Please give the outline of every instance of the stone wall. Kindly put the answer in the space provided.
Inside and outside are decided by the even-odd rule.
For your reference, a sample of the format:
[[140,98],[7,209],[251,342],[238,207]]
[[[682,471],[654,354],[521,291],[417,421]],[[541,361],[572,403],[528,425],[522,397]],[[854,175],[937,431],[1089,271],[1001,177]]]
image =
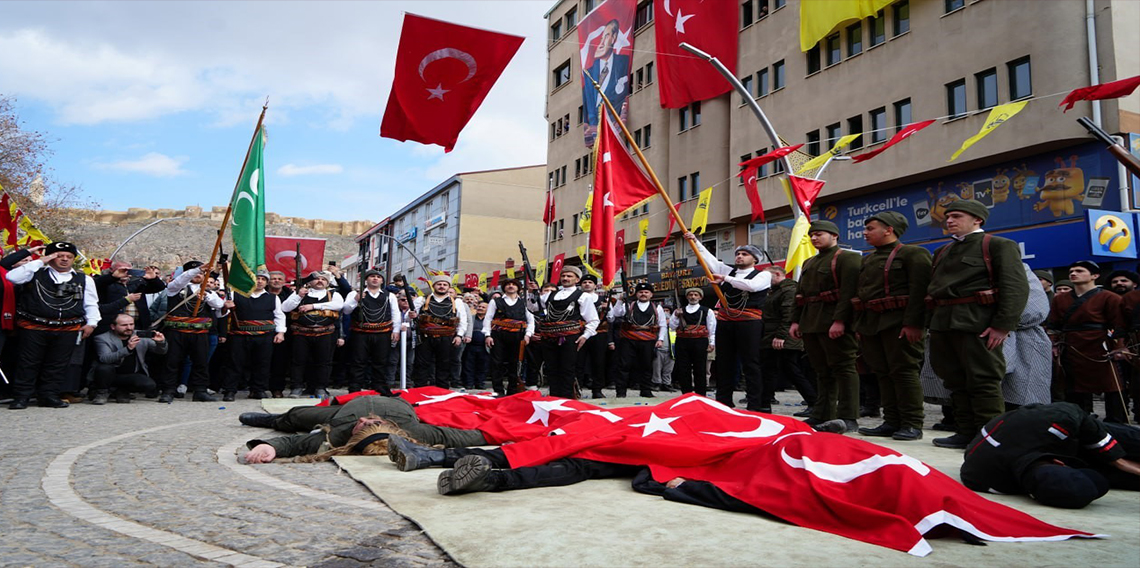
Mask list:
[[[195,206],[189,206],[181,210],[131,208],[126,211],[92,210],[76,210],[71,213],[71,217],[105,224],[144,223],[164,218],[201,219],[221,222],[227,208],[220,206],[215,206],[208,210]],[[271,212],[266,214],[266,223],[274,225],[289,225],[323,234],[355,237],[373,226],[372,222],[364,220],[352,221],[336,221],[320,219],[309,219],[297,217],[286,217]]]

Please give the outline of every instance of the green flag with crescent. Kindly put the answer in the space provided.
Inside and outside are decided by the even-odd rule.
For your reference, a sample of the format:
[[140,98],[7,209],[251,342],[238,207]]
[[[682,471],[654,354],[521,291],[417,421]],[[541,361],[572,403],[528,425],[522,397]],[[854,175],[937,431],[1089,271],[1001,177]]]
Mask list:
[[265,208],[263,151],[266,138],[264,128],[259,128],[252,143],[247,161],[243,168],[240,180],[231,205],[232,209],[231,232],[233,261],[229,276],[230,280],[229,285],[235,292],[247,297],[255,287],[257,271],[265,270]]

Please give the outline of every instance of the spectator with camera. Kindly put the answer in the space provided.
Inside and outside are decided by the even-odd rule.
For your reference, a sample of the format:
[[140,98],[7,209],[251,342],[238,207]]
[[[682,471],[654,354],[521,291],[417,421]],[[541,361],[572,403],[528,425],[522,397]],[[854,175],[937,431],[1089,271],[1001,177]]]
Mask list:
[[168,348],[165,338],[160,332],[149,330],[136,330],[136,321],[130,314],[120,313],[113,320],[108,331],[94,337],[97,360],[94,366],[94,386],[95,394],[92,404],[104,405],[112,394],[116,403],[129,403],[131,393],[150,393],[156,390],[156,384],[150,373],[147,363],[148,354],[165,354]]
[[151,327],[152,320],[146,296],[164,291],[167,285],[160,277],[159,269],[154,266],[148,266],[144,269],[142,278],[132,273],[132,266],[129,262],[116,261],[111,264],[110,271],[93,278],[98,293],[102,318],[100,327],[96,331],[95,336],[105,332],[114,322],[114,316],[120,313],[130,314],[135,320],[136,328],[147,329]]

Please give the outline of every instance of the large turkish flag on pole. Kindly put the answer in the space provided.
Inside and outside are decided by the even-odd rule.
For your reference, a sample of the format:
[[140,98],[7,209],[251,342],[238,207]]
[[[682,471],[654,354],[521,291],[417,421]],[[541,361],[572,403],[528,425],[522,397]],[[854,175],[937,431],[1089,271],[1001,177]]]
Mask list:
[[599,124],[597,159],[591,212],[590,253],[602,256],[603,286],[610,286],[613,282],[619,261],[616,252],[615,217],[643,203],[659,193],[646,174],[637,165],[618,137],[604,114]]
[[392,87],[380,130],[381,137],[441,145],[449,153],[456,144],[459,133],[472,117],[522,43],[524,38],[454,24],[406,13],[404,18]]
[[732,72],[736,72],[738,45],[738,1],[667,0],[654,3],[655,33],[658,69],[658,80],[661,106],[665,108],[679,108],[695,102],[712,98],[732,90],[732,85],[708,62],[680,48],[679,43],[687,43],[717,58]]
[[265,236],[265,245],[266,268],[271,271],[282,271],[289,282],[297,279],[296,268],[297,247],[300,246],[300,254],[302,277],[316,270],[323,269],[326,239],[297,237],[275,236]]

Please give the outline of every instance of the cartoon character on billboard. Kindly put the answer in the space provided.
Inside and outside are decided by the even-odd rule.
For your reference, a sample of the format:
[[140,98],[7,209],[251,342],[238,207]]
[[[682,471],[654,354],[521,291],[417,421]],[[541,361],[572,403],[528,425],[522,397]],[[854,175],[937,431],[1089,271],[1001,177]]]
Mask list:
[[1070,157],[1070,164],[1066,166],[1064,159],[1060,157],[1055,158],[1058,167],[1047,172],[1044,177],[1044,183],[1038,190],[1041,202],[1034,204],[1034,211],[1040,211],[1048,207],[1055,217],[1074,214],[1073,199],[1083,199],[1084,185],[1084,171],[1077,167],[1078,156],[1074,155]]
[[1013,170],[1014,176],[1011,181],[1014,192],[1018,195],[1019,199],[1030,199],[1034,196],[1037,177],[1036,171],[1030,170],[1024,162],[1020,168],[1014,167]]
[[1007,169],[1003,168],[999,168],[996,174],[992,179],[992,194],[994,204],[1006,202],[1010,193],[1011,179],[1006,175]]
[[965,182],[961,182],[956,185],[960,190],[960,195],[961,199],[967,200],[971,200],[975,199],[975,192],[973,184]]
[[944,226],[946,208],[955,201],[960,199],[958,195],[952,191],[942,191],[943,182],[938,182],[936,190],[929,187],[926,189],[932,205],[931,207],[930,216],[938,226],[942,227],[942,231],[944,235],[949,233]]

